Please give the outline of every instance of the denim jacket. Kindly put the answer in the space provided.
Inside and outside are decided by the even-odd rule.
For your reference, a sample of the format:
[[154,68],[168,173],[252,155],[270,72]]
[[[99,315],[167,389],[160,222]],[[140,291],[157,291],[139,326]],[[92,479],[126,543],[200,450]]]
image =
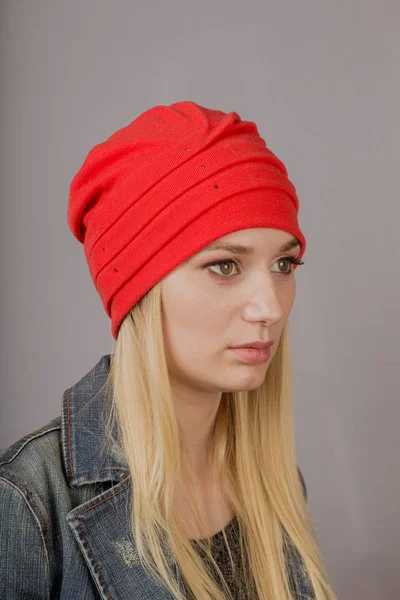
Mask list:
[[[61,415],[0,451],[0,600],[46,600],[50,599],[73,600],[171,600],[172,595],[151,577],[140,563],[133,538],[128,532],[129,517],[127,509],[132,488],[127,465],[110,454],[101,454],[102,429],[99,416],[109,399],[101,390],[109,371],[111,357],[107,354],[82,378],[63,393]],[[299,600],[314,598],[312,587],[297,555],[289,549],[288,558],[291,575],[296,583]],[[185,594],[185,588],[175,564],[176,578]],[[299,473],[306,499],[307,494],[303,477],[299,468]]]

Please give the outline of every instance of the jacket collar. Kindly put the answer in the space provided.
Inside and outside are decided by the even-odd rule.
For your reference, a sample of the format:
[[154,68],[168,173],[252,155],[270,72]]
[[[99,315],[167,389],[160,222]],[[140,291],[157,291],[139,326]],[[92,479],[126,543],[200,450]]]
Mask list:
[[120,481],[128,477],[128,465],[109,452],[105,453],[101,446],[104,440],[103,421],[110,409],[111,402],[110,393],[103,388],[110,370],[111,355],[107,354],[102,356],[95,366],[71,387],[64,391],[62,401],[61,432],[63,453],[67,479],[70,486],[75,487],[96,482],[103,482],[111,480]]

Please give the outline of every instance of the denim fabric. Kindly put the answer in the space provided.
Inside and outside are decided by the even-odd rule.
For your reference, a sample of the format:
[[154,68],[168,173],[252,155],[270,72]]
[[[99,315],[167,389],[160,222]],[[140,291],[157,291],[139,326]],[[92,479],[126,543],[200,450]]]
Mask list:
[[[0,600],[82,599],[87,600],[171,600],[171,594],[161,587],[145,570],[139,561],[134,541],[128,532],[128,505],[132,488],[127,465],[112,455],[101,454],[102,425],[100,417],[110,401],[108,395],[101,390],[109,371],[111,355],[107,354],[81,379],[63,393],[61,414],[39,429],[28,434],[0,452]],[[296,584],[298,600],[308,600],[314,596],[298,555],[288,547],[287,552],[292,581]],[[171,567],[184,592],[184,587],[175,564],[171,562]],[[303,476],[299,470],[305,496],[306,490]]]

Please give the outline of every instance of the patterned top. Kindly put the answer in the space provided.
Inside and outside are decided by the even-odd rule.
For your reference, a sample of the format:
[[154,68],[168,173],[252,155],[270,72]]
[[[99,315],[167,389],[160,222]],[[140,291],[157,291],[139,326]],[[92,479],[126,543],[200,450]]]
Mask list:
[[[234,598],[238,600],[246,600],[243,576],[239,563],[240,552],[239,537],[239,528],[236,515],[229,524],[226,526],[224,530],[228,540],[234,562],[239,570],[234,578],[230,558],[224,540],[222,530],[211,537],[211,543],[212,555],[221,571],[226,582]],[[215,575],[215,580],[219,583],[221,583],[213,565],[209,564]],[[197,546],[198,540],[192,539],[192,543]],[[202,548],[197,548],[198,552],[202,555]],[[203,553],[203,559],[207,558]]]
[[[225,544],[222,530],[211,537],[211,546],[212,554],[231,592],[232,596],[235,600],[247,600],[243,571],[240,567],[239,527],[236,515],[231,522],[226,526],[224,530],[228,540],[234,562],[237,567],[237,575],[233,576],[230,558]],[[288,562],[289,568],[289,585],[294,598],[300,600],[315,600],[315,596],[313,588],[297,550],[293,545],[284,542],[284,552]],[[213,565],[209,564],[215,576],[215,580],[219,583],[221,583]],[[192,538],[191,542],[197,547],[198,540]],[[196,548],[201,556],[202,551],[200,547]],[[203,553],[203,559],[207,560],[207,558]]]

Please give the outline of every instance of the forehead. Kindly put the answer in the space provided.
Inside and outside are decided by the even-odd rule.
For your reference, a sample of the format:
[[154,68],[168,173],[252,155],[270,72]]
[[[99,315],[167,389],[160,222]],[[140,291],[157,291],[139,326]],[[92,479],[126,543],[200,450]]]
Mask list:
[[281,230],[269,228],[253,228],[239,231],[223,236],[212,242],[198,252],[208,252],[214,250],[229,250],[234,247],[238,246],[247,247],[249,251],[244,253],[250,253],[255,251],[253,244],[268,242],[275,247],[279,245],[278,251],[284,251],[292,249],[298,246],[300,247],[300,243],[298,239],[288,232]]

